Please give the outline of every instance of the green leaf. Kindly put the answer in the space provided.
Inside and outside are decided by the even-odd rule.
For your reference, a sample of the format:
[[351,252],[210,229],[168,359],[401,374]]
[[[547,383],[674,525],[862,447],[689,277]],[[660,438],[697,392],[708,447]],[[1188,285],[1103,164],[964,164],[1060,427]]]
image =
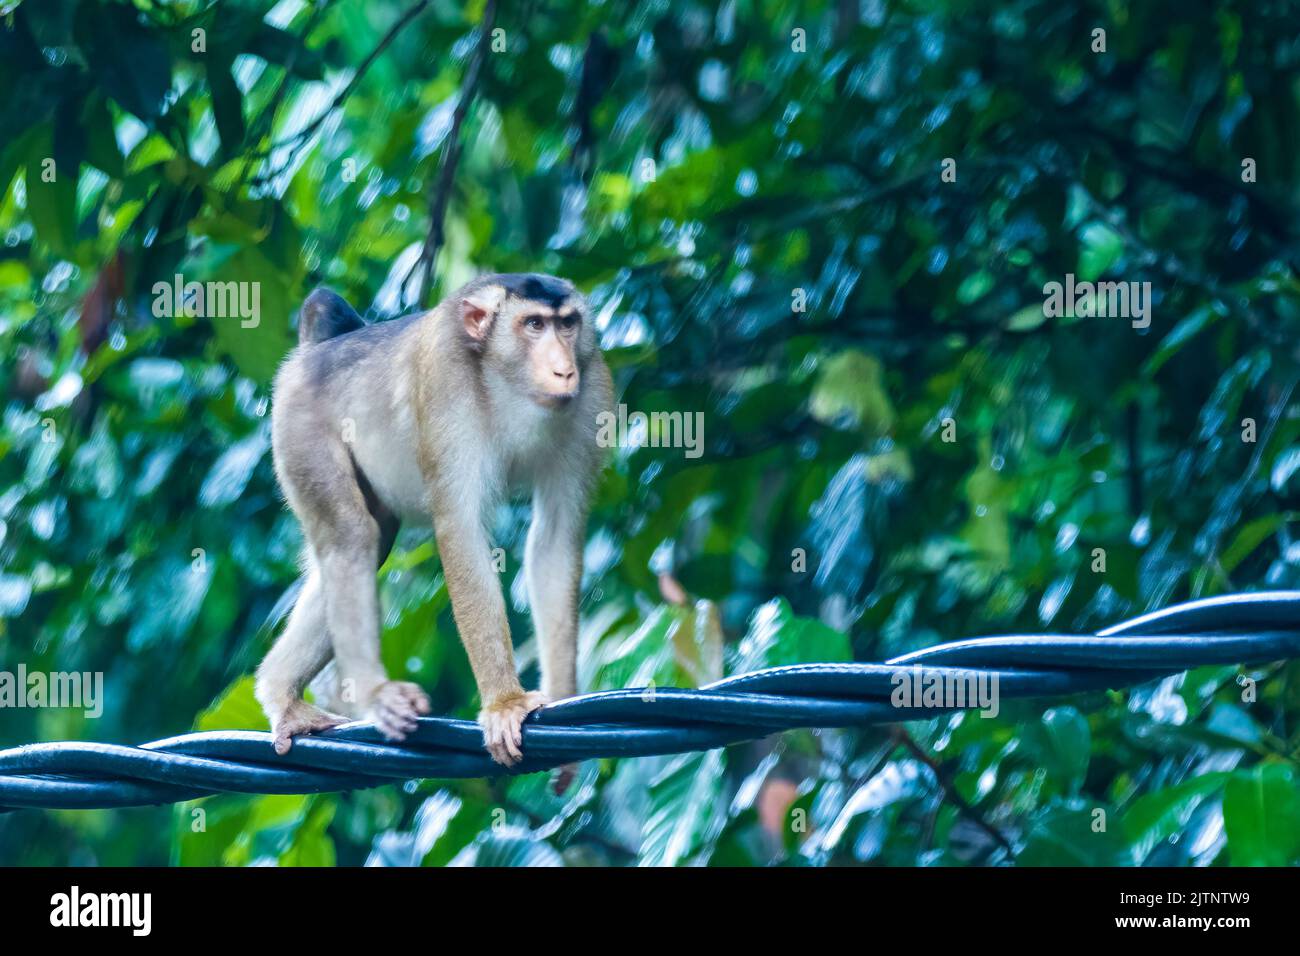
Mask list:
[[416,815],[416,836],[429,832],[427,838],[433,841],[421,861],[420,866],[438,867],[447,865],[459,854],[474,843],[479,833],[493,822],[493,808],[482,801],[466,801],[445,790],[440,790],[425,801]]
[[672,653],[671,632],[685,619],[681,609],[660,605],[651,610],[629,635],[620,627],[600,642],[587,665],[591,674],[584,682],[585,686],[604,689],[612,688],[677,685],[678,675]]
[[1039,303],[1032,305],[1026,306],[1014,313],[1006,320],[1005,327],[1010,331],[1030,331],[1039,327],[1047,320],[1043,304]]
[[1134,801],[1122,817],[1133,864],[1141,865],[1158,843],[1170,836],[1180,832],[1190,819],[1194,810],[1203,800],[1223,787],[1231,774],[1225,772],[1212,772],[1188,779],[1177,785],[1146,794]]
[[79,6],[75,30],[77,42],[99,83],[122,107],[146,122],[156,119],[163,112],[165,97],[171,86],[171,60],[169,51],[159,32],[145,27],[140,21],[140,14],[134,6],[114,3],[83,3]]
[[80,164],[75,160],[59,163],[54,154],[53,130],[47,130],[35,138],[26,159],[26,186],[27,208],[38,237],[60,256],[71,256],[76,239],[76,192]]
[[257,316],[251,318],[235,315],[213,316],[211,321],[217,346],[233,360],[242,374],[259,383],[269,383],[280,363],[294,344],[289,324],[292,308],[289,289],[282,274],[272,266],[256,247],[246,247],[231,256],[214,279],[218,281],[235,281],[250,291],[248,302],[253,305],[252,293],[256,293]]
[[295,830],[289,846],[279,857],[280,866],[333,867],[336,862],[336,853],[333,840],[327,832],[337,807],[337,799],[330,795],[319,795],[311,798],[311,808],[305,819]]
[[1122,237],[1107,225],[1099,222],[1092,222],[1081,229],[1080,238],[1082,246],[1077,273],[1078,281],[1094,281],[1116,263],[1123,253],[1124,245]]
[[242,109],[243,98],[230,72],[230,64],[215,57],[209,59],[207,66],[207,75],[214,117],[222,147],[222,157],[233,156],[242,143],[245,135],[245,125]]
[[1281,527],[1294,517],[1288,513],[1275,513],[1252,520],[1238,530],[1232,541],[1221,554],[1220,563],[1225,573],[1230,573],[1246,558]]
[[968,305],[982,298],[995,288],[997,280],[993,274],[984,270],[970,274],[959,286],[956,293],[957,302],[963,305]]
[[299,36],[262,22],[259,30],[248,44],[248,52],[261,57],[278,66],[288,68],[291,63],[293,74],[303,79],[316,81],[323,80],[323,62],[319,53],[305,46]]
[[513,827],[494,828],[486,833],[468,854],[471,865],[478,867],[561,867],[564,862],[558,851],[523,828]]
[[702,753],[687,753],[673,757],[651,783],[649,789],[649,808],[643,827],[638,860],[642,866],[674,866],[687,861],[713,839],[719,836],[726,821],[726,804],[723,789],[724,750],[716,749]]
[[718,608],[713,602],[701,600],[696,602],[693,615],[681,615],[682,620],[670,633],[674,659],[686,679],[682,686],[700,686],[723,677],[724,639]]
[[1055,804],[1038,815],[1031,825],[1025,845],[1016,858],[1016,864],[1022,866],[1116,866],[1123,862],[1125,849],[1119,835],[1108,827],[1104,829],[1104,807]]
[[114,132],[114,122],[106,97],[96,94],[86,101],[82,116],[82,122],[86,132],[85,161],[113,178],[122,178],[125,173],[125,162]]
[[1203,307],[1182,320],[1164,337],[1155,351],[1143,366],[1143,371],[1146,376],[1154,376],[1165,363],[1193,338],[1219,318],[1219,314],[1207,307]]
[[1066,784],[1069,792],[1075,792],[1082,783],[1088,768],[1091,752],[1091,737],[1087,721],[1074,706],[1062,706],[1048,709],[1041,718],[1049,746],[1047,755]]
[[873,434],[884,434],[892,428],[895,414],[884,388],[883,367],[877,358],[857,350],[847,350],[824,362],[812,393],[811,408],[813,418],[829,424],[848,422]]
[[751,617],[748,630],[738,648],[734,671],[740,673],[763,668],[801,663],[848,661],[852,659],[851,645],[845,635],[815,619],[796,616],[785,598],[777,598],[760,607]]
[[247,862],[249,839],[246,833],[257,798],[244,795],[223,795],[213,798],[175,804],[171,865],[188,866],[205,866],[238,865]]
[[195,729],[200,731],[240,729],[269,730],[269,724],[261,707],[254,695],[255,678],[250,674],[235,680],[210,707],[200,713],[195,722]]
[[1223,810],[1229,857],[1233,866],[1287,866],[1300,862],[1300,790],[1294,769],[1284,764],[1269,763],[1233,773],[1225,788]]

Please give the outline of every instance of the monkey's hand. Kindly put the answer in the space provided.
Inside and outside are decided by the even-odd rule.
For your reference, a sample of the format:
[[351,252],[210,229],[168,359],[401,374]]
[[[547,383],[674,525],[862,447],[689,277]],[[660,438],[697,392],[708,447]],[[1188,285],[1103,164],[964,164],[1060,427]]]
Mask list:
[[387,681],[379,685],[372,693],[366,715],[388,740],[401,741],[418,727],[417,717],[431,713],[431,705],[427,696],[419,686],[411,682]]
[[522,760],[522,723],[528,714],[550,702],[550,698],[538,691],[532,691],[499,699],[481,709],[478,719],[483,731],[484,745],[495,761],[507,767],[512,766]]
[[272,729],[274,750],[282,756],[288,753],[292,745],[292,739],[297,736],[319,732],[348,722],[348,718],[324,711],[300,699],[287,706],[283,713],[274,719]]

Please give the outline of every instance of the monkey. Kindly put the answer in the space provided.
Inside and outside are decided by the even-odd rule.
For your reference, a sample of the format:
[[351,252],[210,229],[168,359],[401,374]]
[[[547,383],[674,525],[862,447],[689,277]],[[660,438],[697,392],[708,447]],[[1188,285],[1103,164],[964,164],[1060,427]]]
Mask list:
[[[341,297],[323,287],[310,293],[299,313],[299,343],[284,360],[272,384],[271,449],[279,487],[303,530],[303,584],[283,630],[257,669],[254,692],[271,725],[275,752],[287,754],[295,737],[322,731],[355,718],[369,719],[388,740],[403,740],[431,708],[427,694],[415,683],[389,679],[381,660],[377,575],[402,523],[431,524],[456,624],[477,685],[484,746],[494,760],[508,768],[522,759],[522,722],[536,708],[577,693],[578,606],[588,510],[603,463],[596,418],[613,404],[613,384],[584,298],[568,280],[532,273],[483,275],[460,288],[431,310],[368,325]],[[503,595],[492,561],[488,524],[497,504],[516,493],[531,494],[531,520],[525,543],[523,574],[540,655],[540,690],[524,691],[517,673]],[[310,685],[321,707],[303,697]]]

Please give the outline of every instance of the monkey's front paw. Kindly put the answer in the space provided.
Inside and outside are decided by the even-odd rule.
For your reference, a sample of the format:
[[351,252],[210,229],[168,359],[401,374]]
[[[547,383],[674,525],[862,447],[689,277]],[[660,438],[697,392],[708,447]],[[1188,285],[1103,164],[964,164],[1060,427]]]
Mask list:
[[537,690],[499,700],[483,708],[479,715],[479,722],[483,730],[484,745],[494,760],[508,767],[522,760],[522,723],[529,713],[549,703],[551,699]]
[[368,716],[384,736],[390,740],[399,741],[418,727],[417,717],[431,713],[431,705],[427,696],[419,686],[411,682],[387,681],[379,686],[374,692],[370,703]]
[[293,737],[323,731],[348,722],[347,718],[324,711],[302,700],[298,700],[289,706],[274,722],[272,730],[273,736],[273,745],[276,753],[282,756],[290,751]]

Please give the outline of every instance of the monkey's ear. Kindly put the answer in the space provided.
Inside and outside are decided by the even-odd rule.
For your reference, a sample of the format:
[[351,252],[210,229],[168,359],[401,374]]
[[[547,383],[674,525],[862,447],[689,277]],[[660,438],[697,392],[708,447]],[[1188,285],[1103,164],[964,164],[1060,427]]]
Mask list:
[[460,309],[462,322],[467,333],[474,342],[482,343],[487,337],[491,324],[505,297],[505,289],[499,286],[491,285],[473,291],[462,299]]

